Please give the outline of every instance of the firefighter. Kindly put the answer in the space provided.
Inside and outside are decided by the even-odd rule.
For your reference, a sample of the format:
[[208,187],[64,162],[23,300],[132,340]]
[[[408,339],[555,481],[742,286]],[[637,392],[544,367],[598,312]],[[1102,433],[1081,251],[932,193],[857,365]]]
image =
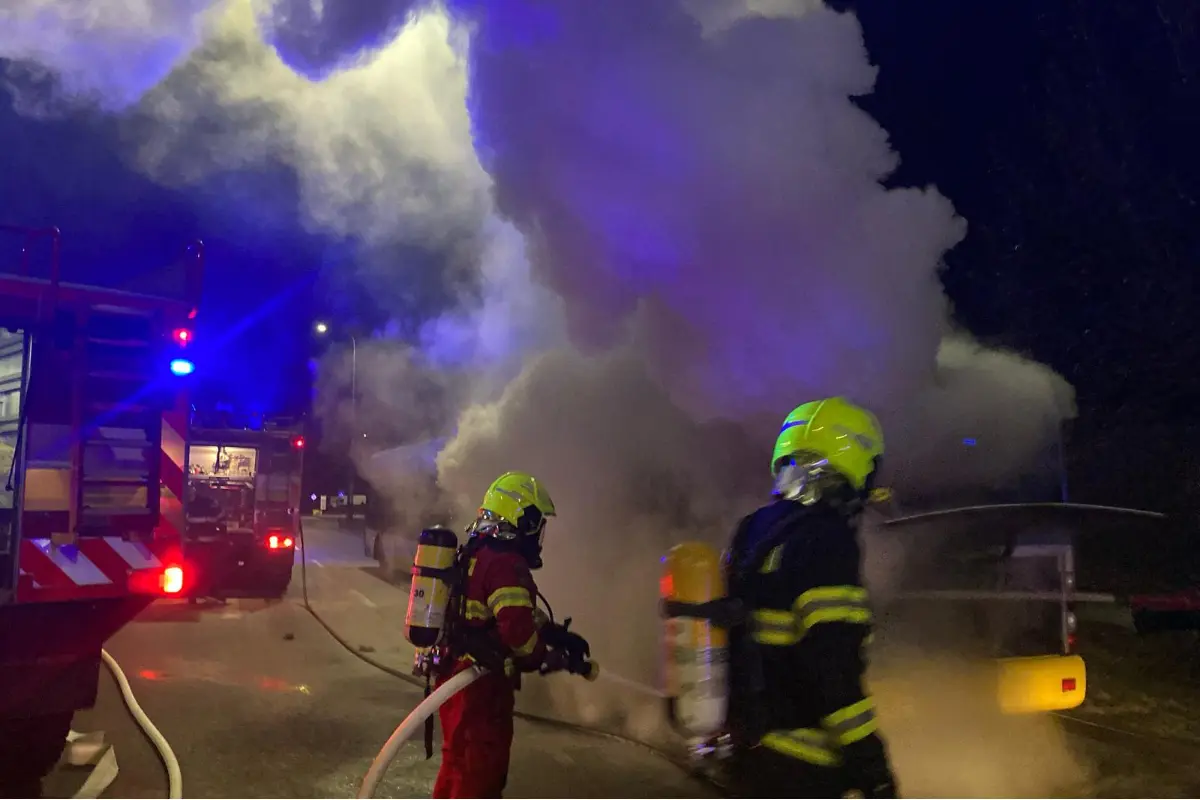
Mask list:
[[439,710],[444,739],[442,760],[433,791],[434,798],[499,798],[506,784],[513,733],[515,692],[520,686],[520,673],[568,668],[568,662],[590,656],[588,642],[562,625],[552,624],[536,605],[538,593],[531,571],[542,567],[542,541],[548,517],[555,516],[555,506],[543,484],[531,475],[510,471],[500,476],[487,490],[463,551],[465,578],[458,603],[453,603],[448,624],[453,632],[440,663],[449,666],[438,675],[438,685],[477,662],[489,672],[448,700]]
[[746,624],[735,626],[731,636],[732,680],[730,707],[734,745],[734,788],[741,797],[840,797],[852,792],[873,798],[898,796],[884,741],[878,732],[871,698],[863,689],[864,647],[871,630],[871,615],[861,577],[857,522],[870,494],[883,451],[882,431],[874,415],[840,397],[800,405],[786,419],[776,441],[771,467],[774,480],[773,501],[741,520],[726,556],[730,595],[746,609]]

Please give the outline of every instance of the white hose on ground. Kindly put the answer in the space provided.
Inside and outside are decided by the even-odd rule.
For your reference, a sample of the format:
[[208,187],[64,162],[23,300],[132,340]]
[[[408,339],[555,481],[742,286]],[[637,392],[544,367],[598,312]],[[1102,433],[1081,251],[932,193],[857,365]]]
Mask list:
[[168,778],[168,800],[180,800],[183,796],[181,767],[169,743],[149,718],[136,699],[128,679],[118,663],[107,651],[102,649],[101,658],[113,676],[117,683],[125,704],[136,722],[156,750],[166,769]]
[[356,798],[372,798],[388,767],[403,746],[421,727],[425,720],[438,710],[449,698],[484,675],[486,671],[478,667],[472,667],[455,675],[423,700],[403,721],[394,731],[374,760],[363,780]]

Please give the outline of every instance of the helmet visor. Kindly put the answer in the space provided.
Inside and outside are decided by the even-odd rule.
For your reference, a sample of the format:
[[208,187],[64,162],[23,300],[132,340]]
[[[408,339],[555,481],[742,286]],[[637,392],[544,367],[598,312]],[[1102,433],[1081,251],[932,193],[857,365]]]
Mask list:
[[797,452],[780,459],[777,465],[773,495],[785,499],[797,501],[808,504],[820,499],[822,480],[829,472],[829,461],[819,454],[808,452]]

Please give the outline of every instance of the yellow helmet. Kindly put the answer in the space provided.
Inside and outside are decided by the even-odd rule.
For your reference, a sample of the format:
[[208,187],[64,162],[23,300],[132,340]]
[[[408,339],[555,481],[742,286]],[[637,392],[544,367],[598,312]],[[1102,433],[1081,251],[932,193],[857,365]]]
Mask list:
[[771,464],[772,474],[777,475],[782,464],[797,453],[812,454],[827,461],[830,467],[846,478],[854,489],[864,490],[884,451],[882,430],[874,415],[841,397],[834,397],[799,405],[785,419],[775,445]]

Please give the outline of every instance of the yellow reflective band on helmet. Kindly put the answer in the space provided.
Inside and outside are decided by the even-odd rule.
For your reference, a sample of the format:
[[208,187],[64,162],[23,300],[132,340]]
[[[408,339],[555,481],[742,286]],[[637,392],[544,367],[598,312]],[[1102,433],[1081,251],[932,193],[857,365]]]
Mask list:
[[875,711],[874,699],[869,697],[841,709],[823,718],[822,724],[837,746],[847,746],[863,739],[875,732],[878,726]]
[[767,556],[759,570],[760,573],[765,574],[773,573],[779,569],[781,562],[783,553],[784,545],[781,544],[772,549]]
[[753,628],[752,634],[754,641],[771,646],[782,646],[793,645],[799,642],[801,633],[797,626],[795,614],[790,611],[771,609],[757,609],[752,612]]
[[497,614],[505,608],[533,608],[533,603],[529,592],[521,587],[505,587],[495,591],[488,598],[487,605],[493,614]]
[[867,592],[862,586],[837,586],[817,587],[801,594],[795,602],[794,609],[798,625],[802,633],[821,623],[836,622],[855,624],[870,624],[872,617]]
[[531,655],[534,651],[538,642],[538,633],[535,632],[528,640],[528,641],[513,650],[514,655],[521,657]]
[[839,754],[830,747],[827,734],[823,731],[812,729],[797,729],[788,731],[774,731],[765,735],[761,741],[762,745],[782,754],[817,766],[830,767],[838,766],[841,760]]
[[485,621],[491,618],[491,613],[486,605],[479,601],[467,599],[466,604],[465,613],[466,619],[474,621],[481,620]]

